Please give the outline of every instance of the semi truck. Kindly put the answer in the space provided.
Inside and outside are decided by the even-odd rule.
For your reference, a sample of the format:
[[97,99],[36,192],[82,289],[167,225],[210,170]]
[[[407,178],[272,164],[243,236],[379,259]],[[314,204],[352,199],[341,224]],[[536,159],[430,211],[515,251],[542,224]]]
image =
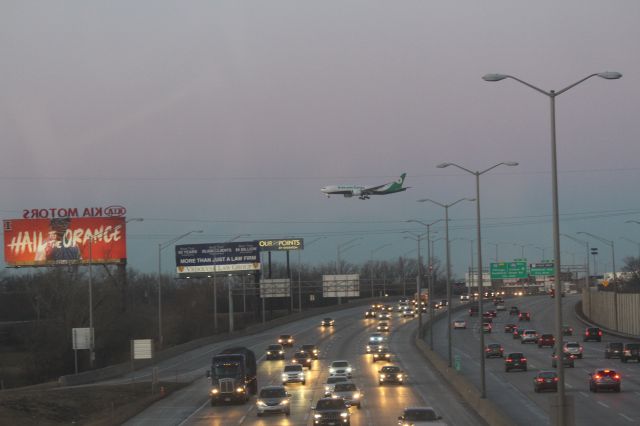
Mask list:
[[244,403],[249,400],[250,396],[257,394],[257,371],[256,360],[254,352],[245,347],[232,347],[223,350],[212,358],[211,370],[207,371],[207,377],[211,377],[211,387],[210,391],[211,405],[213,406],[219,403]]

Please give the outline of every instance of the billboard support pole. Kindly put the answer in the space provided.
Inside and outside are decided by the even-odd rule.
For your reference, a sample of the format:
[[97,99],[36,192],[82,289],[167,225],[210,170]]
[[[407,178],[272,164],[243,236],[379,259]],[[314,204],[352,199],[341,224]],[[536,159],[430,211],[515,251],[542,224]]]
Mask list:
[[229,314],[229,332],[233,334],[234,328],[234,308],[233,304],[232,287],[232,281],[231,281],[228,276],[226,280],[227,281],[228,287],[228,292]]
[[93,369],[95,357],[94,348],[93,318],[92,285],[92,258],[93,236],[89,240],[89,280],[88,284],[89,288],[89,323],[90,341],[89,360],[90,364],[90,368]]
[[214,332],[217,333],[218,331],[218,322],[217,301],[217,286],[216,273],[214,269],[213,280],[213,299],[214,327]]

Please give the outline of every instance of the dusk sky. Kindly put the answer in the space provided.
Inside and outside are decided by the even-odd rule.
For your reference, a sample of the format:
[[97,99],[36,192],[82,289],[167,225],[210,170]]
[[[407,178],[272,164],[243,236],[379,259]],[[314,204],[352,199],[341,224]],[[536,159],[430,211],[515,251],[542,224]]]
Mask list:
[[[204,230],[180,243],[220,242],[247,233],[246,239],[302,237],[308,242],[326,235],[303,252],[303,261],[315,263],[335,260],[337,245],[362,236],[342,257],[352,263],[366,262],[374,249],[391,242],[373,258],[391,260],[403,255],[415,257],[415,242],[403,238],[403,231],[422,232],[424,228],[406,220],[436,221],[444,216],[444,208],[416,201],[428,197],[446,204],[475,194],[475,177],[452,168],[438,169],[437,164],[451,161],[473,170],[483,170],[501,161],[518,161],[519,167],[500,167],[481,177],[483,241],[498,243],[500,261],[521,257],[520,243],[545,248],[545,257],[552,257],[550,126],[549,99],[516,81],[483,82],[486,73],[507,73],[546,90],[559,90],[591,74],[610,70],[624,74],[619,81],[594,77],[556,98],[561,233],[589,232],[615,241],[617,268],[625,256],[637,256],[639,247],[620,237],[640,242],[640,225],[624,221],[640,219],[640,143],[640,24],[640,1],[537,0],[382,1],[378,0],[70,1],[4,0],[0,6],[0,217],[19,218],[23,209],[123,205],[129,218],[145,218],[128,226],[128,264],[147,273],[157,270],[157,245],[191,230]],[[453,272],[460,278],[469,265],[469,239],[475,239],[475,203],[465,202],[450,208]],[[321,194],[320,187],[338,184],[380,184],[396,179],[404,171],[408,191],[364,200]],[[584,262],[584,248],[563,238],[563,263]],[[610,251],[604,244],[590,240],[600,251],[598,273],[611,268]],[[163,272],[175,268],[172,248],[163,251]],[[531,261],[541,260],[543,250],[527,247],[524,255]],[[485,262],[495,258],[495,245],[483,245]],[[436,256],[444,260],[444,243],[435,242]],[[444,235],[443,226],[436,225],[436,238]]]

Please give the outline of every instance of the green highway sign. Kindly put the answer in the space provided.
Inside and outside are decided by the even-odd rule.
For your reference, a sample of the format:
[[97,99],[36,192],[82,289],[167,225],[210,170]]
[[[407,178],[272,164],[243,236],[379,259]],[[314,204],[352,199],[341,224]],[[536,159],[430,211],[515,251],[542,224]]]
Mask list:
[[528,278],[527,263],[524,261],[515,261],[513,262],[499,262],[490,264],[490,274],[492,280],[508,279]]
[[535,276],[554,276],[555,271],[554,270],[554,262],[545,262],[541,263],[532,264],[530,270],[530,275]]

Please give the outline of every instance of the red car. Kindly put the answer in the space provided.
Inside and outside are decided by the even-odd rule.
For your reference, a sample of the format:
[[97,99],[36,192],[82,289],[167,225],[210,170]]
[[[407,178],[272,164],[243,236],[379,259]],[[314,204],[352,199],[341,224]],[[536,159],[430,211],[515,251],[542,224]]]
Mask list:
[[555,337],[551,334],[542,334],[539,338],[537,343],[539,348],[544,347],[553,347],[555,344]]
[[521,312],[519,315],[519,321],[530,321],[531,319],[530,313],[528,312]]

